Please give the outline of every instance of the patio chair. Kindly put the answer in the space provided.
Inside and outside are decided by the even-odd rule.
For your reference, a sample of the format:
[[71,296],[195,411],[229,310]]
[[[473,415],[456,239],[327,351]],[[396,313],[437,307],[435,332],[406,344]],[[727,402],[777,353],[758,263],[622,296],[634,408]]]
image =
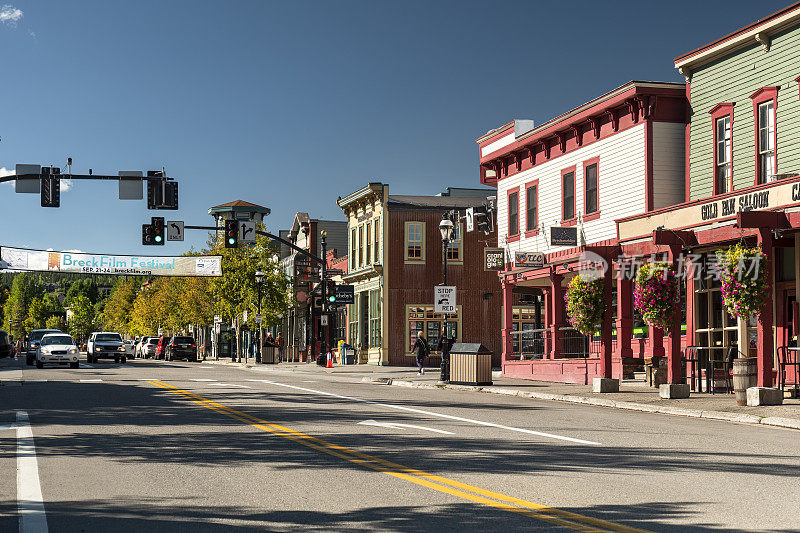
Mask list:
[[791,366],[794,370],[795,386],[797,386],[800,376],[800,362],[798,359],[798,351],[794,350],[790,350],[788,346],[780,346],[777,351],[778,357],[778,383],[781,390],[785,390],[786,378],[787,376],[786,367]]

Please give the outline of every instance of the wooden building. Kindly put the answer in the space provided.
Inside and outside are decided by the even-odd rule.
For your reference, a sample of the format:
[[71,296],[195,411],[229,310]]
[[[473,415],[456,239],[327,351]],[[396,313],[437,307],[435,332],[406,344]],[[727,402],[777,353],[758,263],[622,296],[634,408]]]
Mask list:
[[[415,364],[411,350],[417,331],[423,331],[429,343],[435,346],[444,323],[459,341],[482,343],[494,353],[495,364],[499,364],[501,347],[499,327],[500,287],[496,272],[484,271],[484,248],[497,242],[495,235],[476,231],[466,232],[463,219],[456,222],[453,241],[447,245],[447,284],[457,286],[457,313],[449,315],[434,314],[434,287],[443,282],[443,244],[439,228],[444,213],[454,210],[463,216],[465,208],[482,205],[493,190],[448,188],[447,192],[434,196],[390,195],[388,184],[370,183],[338,201],[348,220],[349,260],[347,272],[341,279],[355,287],[355,304],[348,306],[348,342],[358,348],[361,362],[379,365],[411,366]],[[429,363],[438,365],[438,357],[432,357]]]

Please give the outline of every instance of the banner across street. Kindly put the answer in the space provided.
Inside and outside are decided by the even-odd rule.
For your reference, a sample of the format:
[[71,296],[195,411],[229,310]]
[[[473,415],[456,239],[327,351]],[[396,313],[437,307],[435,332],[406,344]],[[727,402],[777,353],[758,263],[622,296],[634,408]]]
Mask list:
[[165,276],[189,276],[212,277],[222,276],[221,256],[144,256],[93,254],[78,252],[47,251],[8,247],[0,247],[0,258],[5,268],[19,270],[95,274]]

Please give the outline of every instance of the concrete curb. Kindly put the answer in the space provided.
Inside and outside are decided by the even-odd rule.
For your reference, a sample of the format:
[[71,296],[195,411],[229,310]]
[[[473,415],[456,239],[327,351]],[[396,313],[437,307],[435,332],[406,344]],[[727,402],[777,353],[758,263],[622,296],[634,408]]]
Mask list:
[[[410,388],[439,389],[444,388],[455,390],[485,393],[536,399],[616,408],[644,412],[715,420],[747,424],[754,424],[800,430],[800,420],[782,417],[764,417],[748,414],[692,409],[669,406],[662,406],[602,398],[558,394],[542,392],[531,392],[492,386],[475,386],[413,381],[388,377],[368,376],[350,381]],[[275,372],[315,374],[319,370],[309,371],[304,369],[265,367],[258,365],[217,361],[203,361],[207,363],[233,366],[265,372]],[[338,375],[335,373],[326,371],[326,375]],[[342,374],[341,378],[351,377]]]

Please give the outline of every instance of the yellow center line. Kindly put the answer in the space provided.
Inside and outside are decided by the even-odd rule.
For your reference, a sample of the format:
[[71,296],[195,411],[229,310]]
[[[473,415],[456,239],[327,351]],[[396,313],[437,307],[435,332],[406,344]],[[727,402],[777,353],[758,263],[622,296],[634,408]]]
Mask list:
[[146,382],[184,397],[192,402],[230,417],[263,431],[282,437],[316,450],[382,473],[461,498],[507,511],[512,512],[578,531],[590,533],[605,531],[613,531],[623,533],[648,533],[647,531],[608,521],[550,507],[477,487],[401,465],[345,447],[325,441],[316,437],[273,423],[266,421],[195,394],[160,381],[153,380]]

